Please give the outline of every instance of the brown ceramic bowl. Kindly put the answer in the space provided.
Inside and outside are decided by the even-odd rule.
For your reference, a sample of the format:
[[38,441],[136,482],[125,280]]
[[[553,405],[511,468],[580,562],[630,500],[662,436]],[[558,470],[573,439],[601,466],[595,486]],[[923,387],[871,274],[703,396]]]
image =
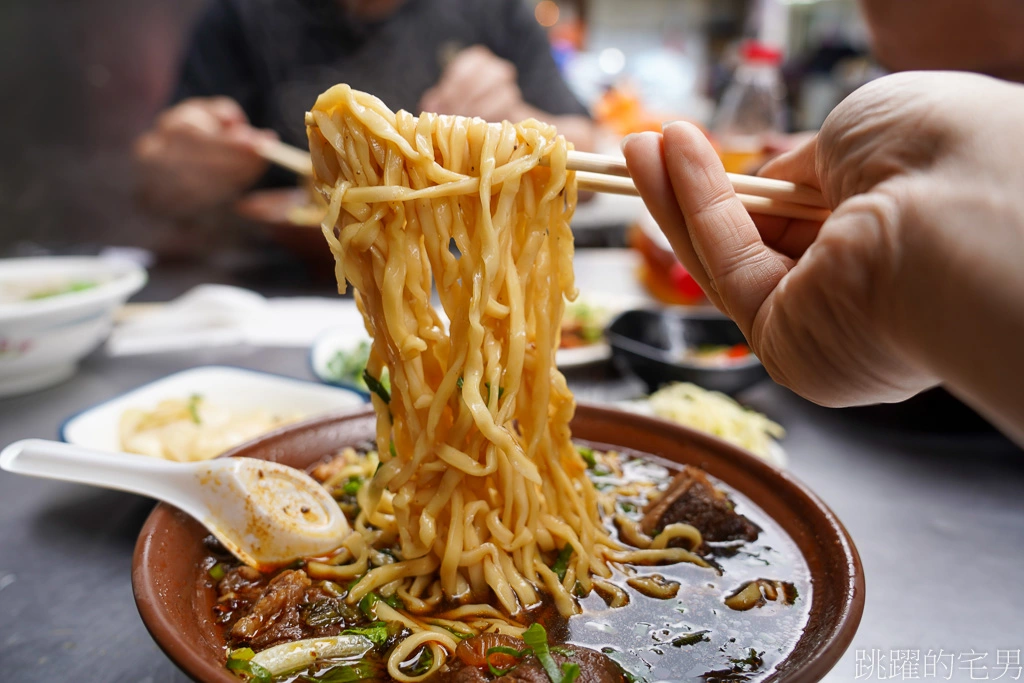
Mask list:
[[[748,453],[710,436],[659,420],[594,406],[579,406],[572,427],[575,439],[647,453],[676,463],[697,465],[743,494],[781,525],[799,548],[809,568],[813,587],[808,623],[794,650],[765,681],[795,683],[818,681],[829,672],[850,644],[861,618],[864,601],[864,580],[859,556],[846,531],[834,514],[799,482]],[[223,641],[211,618],[214,597],[200,564],[206,554],[201,540],[208,534],[200,524],[171,506],[159,504],[145,523],[136,547],[133,562],[133,588],[142,620],[160,647],[188,676],[206,683],[239,683],[225,668]],[[374,437],[373,412],[326,418],[284,428],[238,448],[227,454],[271,460],[302,468],[346,446],[359,446]]]

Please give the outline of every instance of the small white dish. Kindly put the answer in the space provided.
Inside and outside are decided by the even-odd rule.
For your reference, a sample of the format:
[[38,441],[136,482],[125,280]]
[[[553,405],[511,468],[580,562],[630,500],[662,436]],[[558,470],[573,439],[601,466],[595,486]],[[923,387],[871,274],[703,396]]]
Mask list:
[[110,334],[116,309],[145,284],[147,277],[144,268],[127,261],[100,257],[38,257],[0,260],[0,290],[31,291],[34,286],[44,291],[51,286],[58,288],[88,282],[88,289],[54,294],[45,298],[0,302],[0,397],[18,395],[57,384],[74,374],[79,360],[95,349]]
[[119,425],[122,414],[129,408],[151,409],[165,399],[181,399],[200,393],[207,402],[232,410],[243,411],[265,410],[278,414],[299,414],[306,418],[349,410],[359,410],[365,406],[366,399],[358,393],[350,390],[263,372],[228,366],[202,366],[176,373],[130,391],[68,418],[60,428],[60,437],[63,441],[88,448],[116,452],[121,451]]
[[364,387],[341,381],[329,369],[330,361],[340,352],[351,352],[357,349],[361,343],[370,343],[371,339],[363,327],[353,325],[329,330],[316,339],[310,350],[309,361],[311,372],[322,382],[332,386],[341,387],[359,394],[369,401],[369,393]]
[[[609,405],[625,412],[630,412],[669,422],[673,424],[677,423],[660,416],[653,410],[647,397],[638,399],[612,402]],[[780,469],[787,469],[789,461],[788,453],[776,439],[770,439],[767,453],[760,454],[744,449],[754,457],[761,459]],[[698,427],[691,425],[683,424],[682,426],[700,431]],[[706,432],[717,438],[723,438],[715,434]],[[743,448],[743,446],[733,443],[734,447]]]

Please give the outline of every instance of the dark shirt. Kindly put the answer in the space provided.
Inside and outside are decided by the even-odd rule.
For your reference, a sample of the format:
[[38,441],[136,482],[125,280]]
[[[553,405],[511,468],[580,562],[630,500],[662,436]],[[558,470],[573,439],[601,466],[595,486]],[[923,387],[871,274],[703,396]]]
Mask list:
[[408,0],[390,17],[373,25],[350,19],[337,0],[211,0],[191,39],[174,100],[179,101],[190,97],[223,95],[238,100],[254,126],[273,129],[288,143],[306,147],[304,115],[320,93],[339,82],[376,95],[391,108],[418,112],[418,104],[425,91],[437,83],[447,60],[459,50],[479,43],[515,65],[524,99],[530,104],[553,115],[586,114],[586,110],[570,92],[555,65],[545,33],[523,0]]

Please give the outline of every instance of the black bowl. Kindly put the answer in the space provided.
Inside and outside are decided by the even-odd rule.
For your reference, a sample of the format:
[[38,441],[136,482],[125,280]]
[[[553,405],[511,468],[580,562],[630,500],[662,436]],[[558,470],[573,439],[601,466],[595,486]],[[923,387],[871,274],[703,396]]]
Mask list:
[[613,359],[616,364],[634,373],[654,391],[662,385],[676,381],[690,382],[710,390],[733,394],[749,387],[767,377],[767,373],[759,361],[752,354],[748,360],[725,367],[709,367],[682,361],[683,350],[690,347],[706,345],[735,345],[746,341],[738,326],[732,321],[716,313],[687,313],[669,310],[632,310],[619,315],[607,328],[606,337],[612,349]]

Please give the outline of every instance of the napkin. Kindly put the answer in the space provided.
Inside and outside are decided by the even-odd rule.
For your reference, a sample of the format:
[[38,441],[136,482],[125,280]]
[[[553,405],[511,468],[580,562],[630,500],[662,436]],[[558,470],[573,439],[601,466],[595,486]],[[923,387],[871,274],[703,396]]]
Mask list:
[[316,297],[294,297],[266,298],[253,291],[231,286],[209,284],[197,286],[177,299],[131,318],[116,327],[107,343],[107,351],[112,355],[131,355],[179,351],[202,347],[241,345],[284,347],[307,347],[328,330],[350,329],[354,335],[364,335],[362,317],[351,299]]

